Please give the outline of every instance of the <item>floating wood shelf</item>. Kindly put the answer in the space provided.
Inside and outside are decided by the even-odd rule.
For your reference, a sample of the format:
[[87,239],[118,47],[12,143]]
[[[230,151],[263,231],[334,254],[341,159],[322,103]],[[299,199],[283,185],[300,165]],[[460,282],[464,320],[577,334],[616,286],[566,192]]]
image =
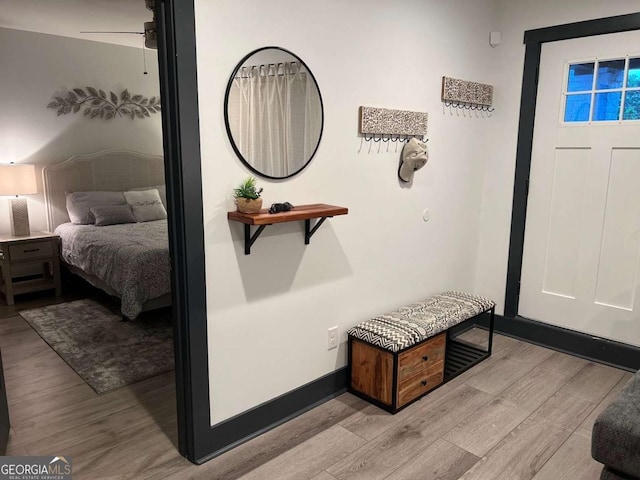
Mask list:
[[[263,209],[258,213],[250,214],[233,211],[228,212],[228,219],[239,222],[244,223],[245,245],[245,254],[249,256],[251,247],[262,232],[266,226],[277,223],[281,223],[304,220],[305,224],[305,244],[309,244],[312,236],[326,219],[335,216],[348,214],[348,208],[323,204],[308,204],[293,207],[290,211],[270,214],[267,209]],[[254,225],[259,227],[251,236],[250,227]],[[319,219],[312,228],[311,226],[311,219]]]

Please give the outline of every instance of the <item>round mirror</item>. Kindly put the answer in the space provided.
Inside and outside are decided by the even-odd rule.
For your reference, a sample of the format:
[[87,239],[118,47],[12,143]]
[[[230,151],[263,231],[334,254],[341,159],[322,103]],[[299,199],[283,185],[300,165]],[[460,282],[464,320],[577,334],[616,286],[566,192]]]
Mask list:
[[265,47],[252,52],[242,59],[233,72],[226,90],[224,111],[226,128],[233,147],[238,156],[253,172],[264,177],[278,179],[291,177],[306,167],[317,151],[323,130],[323,107],[320,92],[314,76],[304,62],[293,53],[278,47]]

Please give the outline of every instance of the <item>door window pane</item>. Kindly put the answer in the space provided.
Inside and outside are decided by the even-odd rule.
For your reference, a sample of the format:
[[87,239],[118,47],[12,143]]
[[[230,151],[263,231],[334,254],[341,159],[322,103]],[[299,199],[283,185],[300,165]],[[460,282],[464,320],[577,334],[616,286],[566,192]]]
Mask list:
[[629,62],[629,69],[627,83],[627,87],[640,87],[640,58],[631,58]]
[[591,94],[575,94],[573,95],[567,95],[566,99],[565,114],[564,122],[574,122],[589,121]]
[[625,104],[623,118],[625,120],[640,120],[640,90],[638,91],[627,91],[625,99]]
[[570,65],[567,88],[567,92],[586,91],[592,90],[593,85],[594,63],[586,63],[584,64],[576,64]]
[[622,92],[611,92],[609,93],[596,93],[593,114],[593,121],[619,120],[621,98]]
[[640,121],[640,56],[622,58],[587,61],[568,65],[567,76],[564,93],[565,99],[563,123],[582,123],[588,126],[591,122],[614,121]]
[[623,84],[625,66],[625,62],[624,58],[619,60],[600,62],[598,66],[597,84],[596,89],[605,89],[622,88]]

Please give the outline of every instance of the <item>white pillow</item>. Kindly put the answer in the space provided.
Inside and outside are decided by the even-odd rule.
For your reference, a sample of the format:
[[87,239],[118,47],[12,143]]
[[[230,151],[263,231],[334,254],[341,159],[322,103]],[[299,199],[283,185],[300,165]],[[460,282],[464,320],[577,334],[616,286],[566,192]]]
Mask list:
[[133,188],[128,191],[142,191],[152,189],[157,189],[161,200],[164,207],[167,208],[166,193],[166,185],[163,184],[161,185],[147,187],[143,187]]
[[78,192],[66,193],[66,206],[71,222],[75,224],[94,224],[95,220],[93,215],[90,210],[91,207],[102,206],[123,205],[127,203],[122,192],[94,191],[87,191],[83,192]]
[[163,205],[159,195],[158,190],[154,188],[154,189],[139,191],[129,191],[123,193],[127,203],[130,205],[134,216],[137,222],[146,222],[156,220],[166,219],[167,215],[166,210]]

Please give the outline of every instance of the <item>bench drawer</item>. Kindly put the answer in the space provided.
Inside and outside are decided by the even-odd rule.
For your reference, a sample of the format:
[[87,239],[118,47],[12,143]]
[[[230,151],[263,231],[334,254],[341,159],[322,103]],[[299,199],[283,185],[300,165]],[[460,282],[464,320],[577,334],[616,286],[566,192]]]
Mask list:
[[435,365],[444,361],[445,356],[446,338],[446,333],[442,333],[437,336],[398,355],[398,382],[402,382],[407,379],[415,375],[430,369]]
[[14,245],[10,245],[9,248],[10,256],[11,260],[20,260],[51,256],[53,253],[52,241],[41,241],[39,242],[31,242]]
[[444,362],[442,361],[429,369],[419,373],[398,383],[397,404],[399,408],[440,385],[443,381],[444,373]]

